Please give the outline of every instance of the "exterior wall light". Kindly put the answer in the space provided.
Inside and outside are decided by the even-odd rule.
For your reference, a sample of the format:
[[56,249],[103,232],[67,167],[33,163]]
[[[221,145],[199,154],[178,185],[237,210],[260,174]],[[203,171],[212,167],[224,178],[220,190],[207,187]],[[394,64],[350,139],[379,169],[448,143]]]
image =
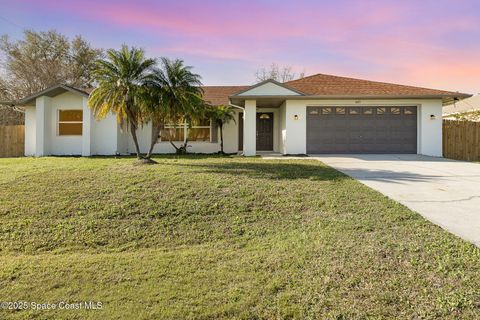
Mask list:
[[298,115],[294,115],[294,120],[298,120],[299,118],[299,116]]
[[430,116],[430,120],[435,120],[436,118],[436,116],[432,114]]
[[270,119],[270,115],[265,113],[263,114],[261,114],[259,118],[262,119]]

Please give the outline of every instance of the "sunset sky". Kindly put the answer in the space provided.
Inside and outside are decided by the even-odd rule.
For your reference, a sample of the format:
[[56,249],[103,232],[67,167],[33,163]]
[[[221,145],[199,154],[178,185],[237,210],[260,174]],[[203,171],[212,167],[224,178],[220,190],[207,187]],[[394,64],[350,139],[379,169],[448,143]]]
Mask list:
[[303,71],[307,74],[323,73],[474,93],[480,92],[480,1],[444,0],[400,1],[346,1],[342,0],[326,1],[283,1],[273,0],[251,1],[247,0],[157,1],[140,0],[132,1],[84,1],[0,0],[0,33],[16,38],[21,38],[22,28],[44,31],[54,29],[69,36],[80,34],[95,46],[105,48],[119,48],[122,43],[144,48],[149,56],[180,57],[203,77],[203,82],[208,85],[249,84],[254,82],[255,69],[275,62],[280,65],[290,65],[297,71]]

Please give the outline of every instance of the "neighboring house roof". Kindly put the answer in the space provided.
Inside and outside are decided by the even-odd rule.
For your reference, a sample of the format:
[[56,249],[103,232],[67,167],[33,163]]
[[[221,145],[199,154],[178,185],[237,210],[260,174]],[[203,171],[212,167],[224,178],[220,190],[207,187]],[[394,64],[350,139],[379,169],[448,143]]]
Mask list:
[[463,100],[443,107],[443,116],[460,113],[465,113],[475,111],[479,111],[480,109],[480,94],[478,94],[474,96]]

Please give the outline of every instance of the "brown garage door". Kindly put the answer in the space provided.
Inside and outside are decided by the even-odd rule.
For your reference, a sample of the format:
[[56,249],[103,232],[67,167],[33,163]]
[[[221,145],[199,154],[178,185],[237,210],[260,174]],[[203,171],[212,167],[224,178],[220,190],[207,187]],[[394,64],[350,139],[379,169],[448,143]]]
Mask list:
[[417,153],[417,108],[404,106],[396,107],[379,107],[307,107],[307,153],[372,153],[376,154],[389,153]]

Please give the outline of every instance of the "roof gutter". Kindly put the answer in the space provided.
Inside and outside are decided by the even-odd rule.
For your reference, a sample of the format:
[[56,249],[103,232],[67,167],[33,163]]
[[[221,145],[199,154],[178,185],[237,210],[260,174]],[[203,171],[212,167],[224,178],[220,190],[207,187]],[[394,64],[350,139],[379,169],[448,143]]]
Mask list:
[[244,95],[240,96],[229,96],[229,99],[245,100],[270,99],[297,100],[369,100],[375,100],[402,99],[438,99],[442,100],[442,106],[448,105],[456,101],[457,101],[471,97],[473,96],[469,94],[460,93],[456,94],[434,95],[405,95],[401,96],[395,95],[362,95],[354,95],[356,96],[348,95],[321,95],[301,96],[291,95],[287,96],[283,95],[271,95],[267,96],[253,95],[248,96]]
[[243,110],[245,110],[245,108],[238,105],[232,104],[229,100],[229,106]]
[[253,95],[229,96],[230,99],[246,99],[244,100],[253,99],[278,98],[282,99],[297,100],[325,99],[350,99],[354,100],[363,99],[432,99],[455,98],[468,98],[473,95],[460,93],[457,95],[395,95],[313,95],[307,96],[285,95]]

